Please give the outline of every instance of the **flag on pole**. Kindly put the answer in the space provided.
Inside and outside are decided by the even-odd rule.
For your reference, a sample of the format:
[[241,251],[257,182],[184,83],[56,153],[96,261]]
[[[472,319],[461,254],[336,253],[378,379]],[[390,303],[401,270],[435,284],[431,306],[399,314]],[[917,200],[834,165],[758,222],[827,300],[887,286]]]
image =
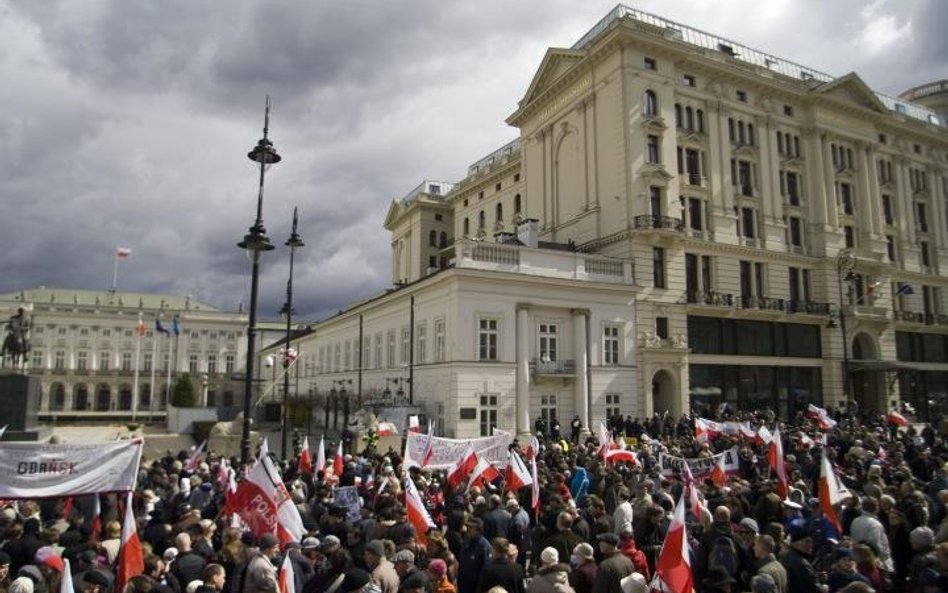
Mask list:
[[315,471],[317,473],[321,472],[325,472],[326,466],[325,444],[324,440],[324,436],[321,436],[319,446],[316,454]]
[[834,526],[838,533],[843,533],[842,524],[834,506],[852,496],[851,492],[840,482],[824,450],[821,462],[821,472],[819,482],[819,499],[820,507],[825,516]]
[[424,452],[422,458],[421,467],[424,468],[430,461],[433,455],[434,420],[429,420],[429,424],[424,447],[423,450]]
[[171,331],[175,336],[179,336],[181,332],[180,319],[178,315],[174,315],[172,319],[172,324]]
[[651,589],[661,591],[665,593],[694,593],[693,578],[690,562],[690,551],[686,532],[684,495],[678,501],[655,567],[655,575]]
[[694,477],[687,462],[682,465],[684,484],[686,490],[689,497],[689,501],[693,514],[698,521],[702,520],[704,506],[701,502],[699,495],[698,488],[696,487]]
[[333,461],[333,472],[336,477],[341,476],[343,472],[344,466],[344,461],[343,444],[341,438],[337,447],[337,451]]
[[418,415],[411,415],[407,418],[409,423],[408,430],[409,432],[418,433],[420,432],[420,420]]
[[915,294],[914,290],[911,284],[907,283],[902,283],[900,282],[897,290],[894,296],[909,296]]
[[142,316],[139,314],[138,322],[136,326],[136,336],[143,337],[147,332],[147,327],[143,320]]
[[120,259],[126,259],[131,255],[132,251],[130,248],[124,247],[116,247],[116,257]]
[[631,463],[632,465],[638,464],[638,460],[634,451],[616,448],[609,450],[605,453],[605,460],[606,464],[621,462]]
[[520,456],[511,448],[508,452],[508,463],[505,472],[505,485],[507,490],[515,492],[528,485],[532,485],[533,479],[530,471]]
[[789,493],[789,486],[785,463],[781,437],[779,432],[779,428],[775,427],[768,451],[768,459],[770,467],[774,472],[776,476],[776,492],[782,499],[786,499]]
[[64,568],[61,579],[59,593],[75,593],[72,575],[71,571],[70,562],[67,558],[64,558]]
[[132,577],[140,575],[144,572],[143,549],[137,531],[133,508],[133,497],[132,492],[128,492],[126,500],[124,519],[121,538],[121,546],[116,571],[115,591],[122,592]]
[[711,472],[710,477],[713,483],[719,487],[724,487],[727,482],[727,475],[725,461],[726,455],[722,454],[717,456],[717,460]]
[[407,517],[410,524],[414,526],[417,538],[422,545],[427,545],[427,534],[429,530],[436,527],[421,498],[416,486],[411,478],[407,476],[405,487],[405,504]]
[[313,470],[311,455],[309,449],[308,436],[304,438],[300,454],[299,465],[299,471],[303,473],[312,474]]
[[166,336],[170,336],[170,331],[166,328],[165,328],[160,319],[156,317],[155,324],[155,331]]
[[295,586],[295,575],[290,554],[287,554],[284,559],[281,565],[278,576],[278,593],[296,593]]
[[598,456],[605,458],[608,451],[612,446],[612,435],[605,423],[606,422],[600,422],[598,438],[599,443]]
[[836,426],[837,422],[830,417],[826,409],[817,406],[813,404],[809,404],[805,415],[815,421],[820,429],[825,431],[830,430]]
[[196,472],[200,464],[200,458],[206,446],[207,442],[205,439],[189,458],[183,467],[183,471]]
[[102,526],[101,507],[101,503],[98,492],[93,495],[94,499],[93,504],[93,515],[90,528],[93,541],[100,541]]
[[886,422],[891,425],[902,427],[908,426],[908,421],[902,414],[895,410],[891,410],[886,416]]
[[531,502],[531,508],[536,512],[538,512],[540,505],[540,492],[536,459],[535,456],[530,458],[531,466],[531,477],[532,481]]
[[471,442],[469,440],[464,451],[448,475],[447,480],[452,489],[457,489],[461,485],[474,470],[478,462],[478,458]]
[[491,483],[495,480],[500,477],[500,472],[493,466],[489,460],[478,455],[474,451],[474,456],[477,461],[471,473],[471,478],[467,487],[468,490],[479,482],[486,484]]

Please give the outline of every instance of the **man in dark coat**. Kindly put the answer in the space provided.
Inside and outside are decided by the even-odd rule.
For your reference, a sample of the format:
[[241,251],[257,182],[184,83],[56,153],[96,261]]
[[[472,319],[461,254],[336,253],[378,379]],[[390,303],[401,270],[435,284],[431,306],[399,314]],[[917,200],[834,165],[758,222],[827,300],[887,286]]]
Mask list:
[[483,516],[484,532],[484,537],[489,541],[493,541],[494,538],[499,537],[509,538],[511,526],[511,514],[504,509],[502,505],[502,498],[498,495],[494,494],[489,497],[489,511]]
[[605,533],[598,536],[600,551],[604,559],[599,565],[593,586],[592,593],[622,593],[621,580],[634,572],[634,566],[631,560],[618,551],[619,537],[613,533]]
[[570,513],[565,511],[558,514],[556,521],[557,532],[537,544],[534,549],[535,554],[533,558],[539,558],[541,551],[547,547],[551,547],[556,550],[560,558],[570,558],[573,550],[583,540],[571,530],[572,526],[573,518]]
[[492,540],[491,546],[493,558],[484,568],[480,576],[477,589],[478,593],[484,593],[497,585],[509,593],[525,593],[524,572],[520,565],[512,561],[509,554],[509,541],[505,538],[497,537]]
[[793,593],[818,593],[819,589],[816,573],[811,561],[814,539],[804,520],[794,520],[788,528],[791,543],[780,556],[779,560],[786,570],[787,574],[787,590]]
[[459,593],[479,593],[478,584],[481,574],[485,567],[490,562],[491,546],[483,536],[483,525],[481,520],[476,518],[470,518],[466,524],[466,537],[457,557],[459,565],[457,581]]

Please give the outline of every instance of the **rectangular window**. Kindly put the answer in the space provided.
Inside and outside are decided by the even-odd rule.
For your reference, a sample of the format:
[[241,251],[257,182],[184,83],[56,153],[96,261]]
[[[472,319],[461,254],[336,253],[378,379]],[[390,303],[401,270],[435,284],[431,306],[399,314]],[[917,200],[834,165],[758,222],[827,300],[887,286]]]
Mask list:
[[741,90],[737,90],[736,93],[736,99],[740,102],[747,102],[747,95],[746,91]]
[[426,352],[427,332],[427,327],[425,323],[417,324],[416,331],[416,343],[415,362],[417,363],[424,364],[427,360]]
[[854,203],[853,199],[852,186],[847,183],[837,183],[837,190],[839,193],[839,200],[845,214],[850,215],[854,215]]
[[702,290],[706,292],[711,292],[713,287],[712,278],[712,260],[711,256],[703,255],[701,257],[701,280]]
[[756,292],[756,296],[761,297],[766,295],[766,271],[764,263],[754,263]]
[[646,162],[652,164],[659,164],[660,160],[659,139],[657,135],[647,135],[647,147]]
[[921,264],[923,268],[927,268],[931,266],[931,260],[930,256],[929,243],[926,241],[919,242]]
[[655,59],[650,57],[644,57],[643,64],[645,69],[656,71],[657,69],[657,63]]
[[684,86],[691,87],[696,87],[696,80],[694,76],[688,74],[684,74],[682,78],[682,82]]
[[653,216],[661,216],[663,213],[661,187],[650,186],[649,190],[650,200],[650,211]]
[[802,231],[802,220],[798,217],[789,217],[788,221],[789,225],[789,233],[790,243],[792,246],[801,247],[803,246]]
[[189,373],[193,374],[199,372],[199,358],[197,354],[189,354]]
[[844,230],[845,244],[847,248],[855,248],[855,235],[854,228],[848,224],[843,227]]
[[886,235],[887,250],[887,254],[890,262],[896,262],[895,240],[893,235]]
[[100,352],[99,354],[98,371],[109,371],[110,354],[109,352]]
[[750,261],[741,260],[739,265],[740,267],[740,280],[741,296],[745,303],[745,306],[749,306],[753,296],[753,290],[752,265]]
[[374,368],[379,369],[384,368],[383,349],[383,336],[381,332],[375,334],[375,355],[374,360],[375,364]]
[[498,397],[495,395],[480,395],[479,420],[479,428],[480,436],[492,436],[493,428],[497,426],[498,410]]
[[388,368],[394,368],[396,365],[396,337],[394,328],[387,331],[387,343],[386,362]]
[[235,355],[231,353],[225,354],[225,372],[228,374],[233,374],[235,371]]
[[689,227],[693,230],[699,231],[703,229],[703,222],[702,218],[703,206],[702,200],[698,198],[688,198],[688,205]]
[[65,367],[65,352],[61,350],[56,350],[54,356],[54,368],[57,370],[63,370]]
[[411,342],[410,329],[409,327],[403,327],[401,330],[401,348],[400,365],[408,365],[410,361],[409,355],[410,355]]
[[738,161],[738,179],[741,195],[751,197],[754,195],[753,188],[753,181],[751,163],[746,161]]
[[344,344],[343,357],[343,366],[340,368],[347,371],[351,369],[351,345],[349,340],[345,340]]
[[653,250],[653,284],[655,288],[666,288],[665,252],[665,248],[655,247]]
[[121,359],[121,371],[132,371],[132,352],[123,352]]
[[892,197],[886,194],[882,194],[882,201],[884,220],[886,225],[894,225],[894,213]]
[[619,326],[612,325],[604,326],[603,335],[603,362],[607,365],[615,365],[619,364],[620,330]]
[[362,355],[359,363],[359,367],[364,369],[367,368],[371,368],[371,336],[364,336],[363,339]]
[[745,207],[741,209],[741,236],[748,239],[754,239],[756,235],[755,232],[755,222],[756,214],[753,208]]
[[31,367],[34,369],[40,369],[44,367],[43,360],[43,354],[42,350],[33,349],[31,353]]
[[217,366],[217,354],[208,354],[207,361],[207,373],[210,375],[216,375],[218,371]]
[[538,335],[539,341],[538,348],[541,362],[550,362],[558,360],[558,325],[550,323],[540,323],[538,329]]
[[557,399],[555,395],[545,394],[547,395],[541,395],[541,400],[540,415],[544,420],[547,426],[552,427],[554,421],[557,420]]
[[480,318],[478,324],[478,360],[485,361],[494,361],[498,360],[498,323],[497,319],[489,318]]
[[445,322],[443,319],[435,320],[434,328],[435,334],[435,358],[436,362],[443,362],[445,359],[446,349],[445,338],[446,340],[445,329]]
[[[76,369],[84,371],[88,369],[88,352],[82,351],[77,353],[76,364]],[[57,351],[57,356],[59,354]]]
[[669,336],[669,321],[667,317],[659,316],[661,317],[656,317],[655,322],[656,336],[662,339],[667,339]]
[[786,174],[786,194],[788,203],[793,206],[800,206],[799,177],[797,173],[788,171]]
[[606,418],[612,418],[621,414],[620,401],[620,394],[616,393],[605,393],[605,402],[606,406],[605,410]]
[[789,300],[793,303],[797,303],[801,300],[800,295],[800,272],[799,268],[789,267]]
[[927,215],[925,203],[919,202],[916,205],[916,227],[919,233],[928,233]]

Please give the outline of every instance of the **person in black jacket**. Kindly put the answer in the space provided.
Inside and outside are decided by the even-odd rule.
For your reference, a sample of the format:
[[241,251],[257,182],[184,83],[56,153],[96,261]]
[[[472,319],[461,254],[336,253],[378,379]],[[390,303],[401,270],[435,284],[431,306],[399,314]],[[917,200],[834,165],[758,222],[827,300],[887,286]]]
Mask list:
[[509,543],[507,539],[502,537],[497,537],[492,540],[491,546],[493,559],[484,568],[480,577],[477,589],[478,593],[485,593],[493,587],[499,586],[509,593],[525,593],[524,572],[520,565],[511,561],[508,553],[509,549]]
[[811,561],[814,539],[804,520],[798,520],[791,523],[788,529],[791,543],[780,556],[779,560],[786,570],[788,577],[788,583],[787,590],[796,593],[816,593],[820,591],[816,573]]

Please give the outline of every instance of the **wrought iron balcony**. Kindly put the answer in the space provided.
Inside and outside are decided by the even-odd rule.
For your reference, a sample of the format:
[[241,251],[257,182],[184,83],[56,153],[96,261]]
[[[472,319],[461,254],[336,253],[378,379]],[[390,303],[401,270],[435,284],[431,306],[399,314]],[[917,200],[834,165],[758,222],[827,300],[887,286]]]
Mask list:
[[688,303],[714,306],[729,307],[734,306],[734,298],[732,294],[728,293],[723,293],[712,291],[688,291],[687,298]]
[[682,219],[674,217],[655,215],[636,215],[633,220],[633,225],[636,230],[664,230],[678,232],[683,232],[684,226]]
[[894,314],[897,320],[915,323],[922,323],[928,325],[948,325],[948,315],[942,314],[925,313],[909,311],[895,311]]
[[530,366],[531,371],[534,375],[539,376],[547,375],[554,376],[571,376],[575,374],[575,365],[573,360],[550,360],[543,357],[539,358],[535,358],[531,361]]

